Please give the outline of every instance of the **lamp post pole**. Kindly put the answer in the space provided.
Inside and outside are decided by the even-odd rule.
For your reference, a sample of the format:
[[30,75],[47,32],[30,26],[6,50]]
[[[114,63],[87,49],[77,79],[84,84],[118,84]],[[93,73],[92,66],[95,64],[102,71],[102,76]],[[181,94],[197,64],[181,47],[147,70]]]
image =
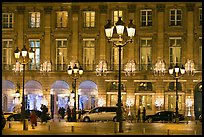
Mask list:
[[[24,89],[25,91],[24,87],[25,75],[25,66],[28,62],[25,61],[25,59],[27,56],[28,51],[25,47],[25,44],[21,51],[21,55],[23,58],[23,63],[22,61],[23,69],[23,84],[22,88],[23,86],[22,101],[21,113],[23,124],[23,130],[28,130],[28,125],[27,121],[28,122],[25,116],[25,94]],[[14,52],[14,55],[17,60],[20,58],[20,52],[18,48],[17,46],[17,48]],[[34,57],[34,50],[33,52],[32,47],[29,52],[29,59],[33,59]]]
[[178,80],[181,76],[185,74],[185,69],[183,65],[182,66],[181,68],[179,67],[177,63],[176,64],[173,69],[171,66],[169,69],[169,74],[173,77],[175,78],[176,82],[176,109],[175,107],[176,111],[176,123],[180,122],[179,121],[178,114]]
[[[122,21],[121,17],[118,17],[118,20],[115,25],[117,33],[119,36],[117,41],[115,41],[111,39],[113,34],[114,28],[111,23],[111,20],[108,20],[108,24],[104,26],[105,28],[105,33],[108,39],[108,42],[112,42],[114,46],[118,47],[119,53],[119,61],[118,78],[118,83],[119,81],[118,88],[118,103],[116,105],[118,106],[117,115],[117,122],[119,122],[119,132],[121,133],[123,132],[122,121],[123,119],[122,114],[122,110],[121,93],[121,48],[125,46],[127,43],[132,42],[132,39],[135,34],[135,25],[131,22],[134,20],[130,20],[130,22],[127,27],[123,26],[126,24]],[[131,38],[129,39],[123,43],[122,44],[123,40],[122,36],[123,34],[125,29],[127,29],[128,38],[129,37]]]
[[76,118],[76,81],[79,77],[80,76],[83,74],[83,70],[81,66],[78,68],[76,62],[74,66],[73,69],[71,65],[70,65],[67,70],[69,76],[71,76],[74,81],[72,84],[72,86],[74,93],[74,105],[73,110],[72,121],[76,122],[77,121]]

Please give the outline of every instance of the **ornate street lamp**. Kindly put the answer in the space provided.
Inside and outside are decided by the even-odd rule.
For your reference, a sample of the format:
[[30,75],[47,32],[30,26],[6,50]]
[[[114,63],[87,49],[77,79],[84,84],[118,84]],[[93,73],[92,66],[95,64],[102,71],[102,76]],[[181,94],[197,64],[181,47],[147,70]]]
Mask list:
[[134,60],[129,60],[125,66],[124,70],[126,73],[125,72],[126,76],[131,76],[131,73],[134,77],[136,69],[136,64]]
[[118,47],[119,53],[119,67],[118,74],[119,72],[118,79],[119,84],[118,87],[118,100],[117,107],[118,105],[117,118],[117,122],[119,122],[119,131],[120,133],[123,132],[122,123],[122,111],[121,94],[121,48],[125,46],[128,43],[134,41],[132,40],[135,34],[135,25],[131,22],[134,20],[130,20],[130,22],[126,28],[129,39],[127,40],[123,43],[123,39],[122,37],[124,33],[125,28],[125,24],[122,20],[121,17],[117,17],[119,18],[115,25],[116,31],[118,35],[119,36],[117,40],[113,40],[112,37],[114,29],[114,26],[112,26],[111,21],[112,20],[108,20],[108,24],[104,26],[105,28],[105,32],[107,39],[108,37],[108,42],[112,42],[114,46]]
[[182,65],[180,68],[176,62],[176,65],[174,67],[170,66],[169,70],[169,74],[176,79],[176,122],[177,124],[179,120],[178,119],[178,79],[185,74],[185,69],[183,65]]
[[21,112],[23,124],[23,130],[28,130],[28,125],[26,124],[28,124],[26,119],[25,116],[25,100],[24,89],[25,73],[25,65],[29,62],[26,62],[27,55],[28,55],[27,53],[29,53],[29,58],[29,59],[33,59],[34,57],[34,52],[32,48],[31,48],[29,52],[27,52],[29,51],[25,48],[25,44],[24,46],[21,51],[21,53],[18,48],[17,46],[17,48],[14,52],[14,55],[17,61],[19,61],[17,60],[21,57],[19,56],[23,57],[23,62],[20,63],[23,65],[23,88],[22,99],[22,103]]
[[73,111],[74,109],[74,115],[72,117],[73,121],[77,122],[76,121],[76,81],[79,77],[80,76],[83,74],[83,70],[81,66],[80,65],[79,69],[76,63],[75,64],[73,68],[70,64],[67,70],[69,76],[71,76],[74,81],[72,84],[72,88],[74,93],[73,97],[74,99],[74,106]]
[[96,64],[96,75],[99,76],[106,76],[107,74],[107,69],[108,71],[107,66],[107,62],[104,60],[100,60],[98,64],[97,66]]

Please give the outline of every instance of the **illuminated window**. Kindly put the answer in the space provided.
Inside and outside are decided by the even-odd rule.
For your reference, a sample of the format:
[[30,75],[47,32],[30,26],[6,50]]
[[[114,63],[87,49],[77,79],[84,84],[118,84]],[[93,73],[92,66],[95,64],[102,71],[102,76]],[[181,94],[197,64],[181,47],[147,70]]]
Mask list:
[[60,12],[56,12],[56,23],[57,21],[56,26],[58,28],[64,28],[68,26],[68,12],[66,11],[58,11]]
[[145,107],[146,109],[150,109],[151,111],[152,107],[152,95],[140,95],[139,98],[139,105],[141,108]]
[[170,15],[169,19],[170,23],[170,26],[181,26],[182,16],[182,10],[180,9],[170,9]]
[[66,64],[68,63],[67,58],[67,39],[56,39],[56,49],[57,47],[56,58],[57,70],[65,70],[67,69],[67,65]]
[[115,23],[118,21],[118,17],[122,17],[121,20],[123,20],[123,11],[119,10],[115,10],[117,11],[113,11],[113,24],[115,27]]
[[[119,62],[119,52],[118,47],[112,46],[111,59],[111,61],[113,65],[110,66],[114,68],[112,68],[110,69],[116,70],[120,69],[118,68]],[[123,47],[121,47],[121,66],[123,63]]]
[[12,51],[13,44],[13,40],[11,39],[2,39],[2,59],[3,69],[4,69],[8,70],[10,65],[11,68],[12,63],[11,58],[12,60],[13,54],[13,49]]
[[30,39],[29,41],[30,49],[32,46],[34,53],[35,51],[34,56],[34,57],[29,64],[30,70],[40,69],[40,39]]
[[95,11],[85,11],[83,12],[84,22],[84,27],[95,27]]
[[[175,111],[176,107],[176,96],[174,95],[168,95],[168,111]],[[182,96],[180,95],[178,95],[178,110],[181,111],[182,109]]]
[[170,58],[170,66],[171,64],[174,65],[177,63],[180,64],[181,62],[182,57],[181,54],[182,56],[181,51],[181,47],[182,41],[181,37],[170,37],[169,39],[169,43],[170,47],[169,45],[170,50],[169,54]]
[[199,25],[202,26],[202,8],[199,8]]
[[[175,91],[176,89],[176,82],[173,82],[169,83],[169,89],[167,90],[171,91]],[[182,91],[182,86],[180,82],[177,82],[177,89],[178,91]]]
[[147,9],[145,10],[140,10],[140,20],[141,26],[152,26],[152,10],[151,9]]
[[14,20],[14,14],[12,13],[2,13],[2,28],[13,28]]
[[152,38],[141,38],[140,41],[140,70],[147,70],[151,69],[152,61]]
[[83,64],[86,65],[82,67],[86,67],[84,69],[88,70],[92,70],[96,68],[94,68],[95,60],[95,39],[83,39]]
[[30,27],[33,28],[39,28],[40,26],[40,12],[29,12],[30,18]]
[[139,83],[139,89],[137,90],[142,91],[152,91],[152,83],[150,82],[143,82]]

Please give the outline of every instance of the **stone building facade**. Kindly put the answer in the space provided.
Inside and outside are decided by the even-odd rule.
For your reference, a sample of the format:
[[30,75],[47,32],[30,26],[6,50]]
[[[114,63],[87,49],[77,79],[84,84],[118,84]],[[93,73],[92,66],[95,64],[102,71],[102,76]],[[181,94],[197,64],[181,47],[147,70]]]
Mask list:
[[[193,118],[197,117],[202,111],[202,24],[202,3],[200,2],[127,2],[82,2],[64,3],[56,2],[46,3],[16,2],[8,3],[4,2],[2,5],[2,107],[3,111],[12,111],[18,103],[14,102],[17,83],[20,83],[20,101],[22,100],[23,84],[23,77],[22,72],[14,71],[14,65],[18,66],[14,57],[14,52],[17,48],[22,49],[24,45],[28,49],[32,46],[35,52],[35,58],[26,65],[24,87],[25,91],[26,109],[39,109],[40,104],[45,103],[48,107],[50,113],[55,116],[59,107],[63,107],[72,106],[72,98],[71,96],[73,79],[67,75],[68,64],[76,62],[83,67],[84,74],[76,80],[77,97],[77,109],[90,109],[99,105],[108,106],[113,106],[117,104],[118,80],[118,50],[113,45],[107,41],[104,28],[110,18],[114,24],[119,16],[127,25],[131,18],[136,26],[136,33],[132,43],[128,43],[122,50],[122,99],[123,105],[135,115],[139,107],[146,107],[148,115],[161,110],[175,110],[175,79],[168,74],[169,65],[174,63],[185,64],[188,59],[193,60],[195,64],[195,72],[194,76],[186,74],[179,78],[179,87],[178,91],[179,99],[179,112]],[[166,72],[164,76],[154,75],[154,66],[158,58],[164,60],[166,67]],[[124,69],[126,63],[133,59],[136,63],[136,70],[134,75],[127,76]],[[107,70],[106,75],[97,76],[96,67],[101,60],[107,61]],[[51,72],[41,72],[41,65],[46,61],[51,63]]]

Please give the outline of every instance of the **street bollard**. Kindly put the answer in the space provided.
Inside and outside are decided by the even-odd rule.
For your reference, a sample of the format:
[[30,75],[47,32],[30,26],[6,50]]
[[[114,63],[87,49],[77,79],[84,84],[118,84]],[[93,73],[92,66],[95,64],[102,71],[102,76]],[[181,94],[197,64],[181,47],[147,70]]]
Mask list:
[[145,134],[145,128],[143,128],[143,134]]
[[71,132],[74,132],[74,126],[71,126]]
[[11,128],[11,122],[9,122],[9,128]]
[[196,131],[196,129],[194,133],[196,135],[197,134]]
[[115,122],[114,127],[114,133],[117,133],[118,128],[119,124],[118,122]]
[[48,128],[49,132],[51,129],[51,125],[49,123]]
[[167,131],[167,135],[169,135],[169,128]]

